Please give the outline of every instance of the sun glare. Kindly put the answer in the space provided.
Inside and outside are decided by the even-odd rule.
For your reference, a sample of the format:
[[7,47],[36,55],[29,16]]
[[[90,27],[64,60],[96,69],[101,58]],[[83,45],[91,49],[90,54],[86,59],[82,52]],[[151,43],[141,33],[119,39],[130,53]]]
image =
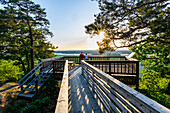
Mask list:
[[102,40],[105,36],[103,35],[105,34],[102,30],[99,35],[99,36]]

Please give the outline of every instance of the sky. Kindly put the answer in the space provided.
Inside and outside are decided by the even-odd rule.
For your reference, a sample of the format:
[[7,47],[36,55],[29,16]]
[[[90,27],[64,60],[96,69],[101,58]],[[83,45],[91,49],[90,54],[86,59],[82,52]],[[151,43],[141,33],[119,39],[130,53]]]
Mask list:
[[98,4],[96,1],[88,0],[33,0],[35,3],[40,4],[41,7],[46,9],[47,15],[47,19],[49,20],[50,24],[50,30],[53,32],[54,36],[54,37],[47,39],[53,43],[53,45],[58,46],[58,50],[93,50],[98,49],[98,47],[96,41],[100,41],[101,40],[100,37],[92,38],[89,37],[91,36],[87,34],[86,35],[84,26],[94,22],[94,14],[100,13],[99,12]]

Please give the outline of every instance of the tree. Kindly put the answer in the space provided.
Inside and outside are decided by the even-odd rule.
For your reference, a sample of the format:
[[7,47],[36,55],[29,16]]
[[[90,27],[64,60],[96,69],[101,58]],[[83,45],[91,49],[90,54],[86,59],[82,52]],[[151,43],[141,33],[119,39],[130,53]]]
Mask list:
[[[1,57],[5,58],[16,59],[20,61],[22,63],[24,72],[27,73],[30,69],[30,64],[32,70],[34,67],[34,61],[43,58],[51,57],[55,55],[53,53],[53,49],[57,48],[58,47],[54,47],[51,43],[46,40],[47,36],[53,36],[52,32],[49,31],[49,27],[50,23],[49,22],[46,18],[46,14],[45,9],[41,8],[40,5],[36,4],[30,0],[4,0],[0,2],[5,6],[0,11],[0,27],[2,28],[0,32],[1,41]],[[27,66],[27,70],[26,72],[26,68]],[[31,65],[30,63],[31,60]]]
[[[91,35],[91,37],[98,35],[100,31],[104,31],[107,39],[108,40],[110,39],[113,49],[124,47],[129,47],[138,44],[151,42],[154,43],[158,43],[158,42],[166,44],[170,44],[169,35],[170,37],[170,27],[169,23],[170,18],[169,13],[169,9],[167,0],[154,0],[156,1],[146,0],[142,1],[136,0],[131,1],[125,0],[96,0],[99,4],[99,8],[101,12],[99,14],[95,15],[95,22],[86,26],[85,25],[86,31],[86,33]],[[116,43],[117,40],[121,41],[121,46],[118,46]],[[158,37],[157,38],[153,38],[150,36],[154,35]],[[165,34],[162,38],[161,34]]]
[[[170,52],[169,54],[170,46],[170,22],[169,9],[167,0],[135,0],[131,1],[127,0],[95,0],[99,2],[100,13],[95,16],[95,22],[86,26],[86,33],[91,35],[91,37],[99,34],[100,31],[105,32],[105,38],[107,41],[103,40],[99,46],[99,51],[105,50],[108,46],[114,49],[125,47],[130,47],[130,49],[136,53],[134,57],[139,60],[140,60],[143,65],[142,75],[140,83],[140,89],[139,91],[166,106],[170,107],[169,101],[170,99],[169,92],[170,94],[169,86],[170,88],[170,82],[168,78],[166,78],[170,76]],[[116,41],[121,41],[121,45],[116,44]]]

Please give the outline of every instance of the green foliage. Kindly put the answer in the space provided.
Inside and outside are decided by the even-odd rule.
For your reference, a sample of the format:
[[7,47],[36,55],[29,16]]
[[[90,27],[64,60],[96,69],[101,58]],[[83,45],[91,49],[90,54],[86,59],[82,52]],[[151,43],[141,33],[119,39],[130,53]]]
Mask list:
[[[43,94],[41,96],[45,97],[49,97],[56,102],[56,100],[58,97],[58,93],[60,89],[61,83],[62,82],[55,79],[52,78],[52,79],[47,80],[46,83],[42,89],[41,93]],[[52,93],[55,92],[57,93]]]
[[21,108],[26,106],[26,101],[24,100],[17,101],[17,99],[15,98],[13,99],[12,99],[8,106],[6,108],[4,112],[2,113],[20,113]]
[[[166,106],[170,107],[169,103],[170,101],[169,93],[170,83],[167,77],[170,76],[170,57],[169,53],[170,47],[170,22],[169,9],[167,0],[156,1],[146,0],[135,0],[131,1],[127,0],[97,0],[99,5],[100,13],[96,14],[94,23],[85,26],[86,33],[91,35],[91,37],[98,35],[101,31],[105,32],[105,37],[101,43],[98,43],[100,52],[103,52],[108,47],[114,50],[118,48],[125,47],[130,47],[131,50],[136,53],[134,58],[140,60],[143,66],[142,76],[140,86],[140,91],[151,98],[161,103]],[[116,44],[118,40],[122,44]]]
[[[168,76],[170,76],[170,63],[169,52],[170,46],[165,44],[159,43],[154,43],[146,42],[148,43],[132,46],[130,49],[136,53],[134,57],[135,58],[141,61],[142,65],[143,65],[143,69],[141,73],[140,89],[139,91],[149,97],[160,103],[169,108],[170,108],[170,94],[168,86],[169,84],[170,79],[168,79]],[[155,36],[153,36],[153,38],[158,38]]]
[[7,60],[0,60],[0,80],[3,81],[17,82],[24,74],[24,73],[21,69],[21,67],[20,69],[21,65],[16,65],[17,61]]
[[48,97],[43,97],[45,98],[37,99],[31,103],[29,104],[19,112],[22,113],[30,113],[30,111],[34,113],[41,113],[45,112],[46,107],[49,106],[50,102],[51,104],[51,99]]
[[[91,37],[95,36],[100,34],[101,31],[106,33],[105,34],[105,39],[110,40],[108,45],[107,43],[104,39],[99,46],[100,52],[102,48],[104,49],[109,45],[111,45],[112,49],[114,50],[121,47],[130,47],[130,46],[146,42],[149,40],[151,42],[169,44],[170,28],[170,24],[169,20],[170,20],[168,3],[167,0],[156,1],[146,0],[138,1],[140,0],[135,0],[131,1],[127,0],[97,0],[99,5],[100,13],[96,14],[94,23],[85,26],[86,32],[85,30],[86,33],[91,35]],[[158,37],[159,38],[152,37],[150,37],[154,35]],[[121,45],[116,43],[118,43],[117,41],[121,42]],[[165,36],[159,36],[163,34],[165,34]]]
[[36,4],[30,0],[19,0],[21,1],[13,0],[2,0],[4,1],[0,1],[0,4],[1,2],[3,8],[1,9],[0,10],[0,57],[5,59],[9,59],[18,60],[19,63],[22,64],[22,68],[25,73],[25,74],[29,72],[32,67],[33,69],[34,65],[34,60],[38,60],[55,56],[53,50],[57,48],[51,44],[51,43],[47,41],[47,37],[52,37],[53,35],[51,31],[50,33],[49,27],[50,23],[49,22],[46,18],[46,13],[44,8],[41,8],[39,4]]
[[[148,80],[142,81],[141,80],[140,85],[139,89],[140,87],[139,91],[148,97],[153,99],[154,100],[167,107],[170,108],[170,97],[169,93],[168,95],[166,91],[168,86],[168,82],[167,81],[169,80],[165,79],[161,79],[161,81],[158,77],[156,81],[160,81],[158,82],[157,82],[156,86],[152,88],[148,89],[148,85],[145,84],[150,84],[148,83],[152,81],[151,80],[147,81]],[[153,84],[150,85],[154,86]]]

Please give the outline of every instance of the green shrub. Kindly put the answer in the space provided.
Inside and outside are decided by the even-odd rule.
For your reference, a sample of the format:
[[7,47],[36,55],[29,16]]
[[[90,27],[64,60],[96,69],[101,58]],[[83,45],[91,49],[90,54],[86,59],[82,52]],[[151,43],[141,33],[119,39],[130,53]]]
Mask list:
[[33,113],[41,113],[45,112],[47,105],[48,107],[51,102],[51,99],[49,97],[45,97],[41,99],[36,99],[36,100],[29,104],[19,112],[22,113],[30,113],[30,111]]
[[15,98],[11,100],[12,101],[8,103],[10,104],[6,107],[4,112],[2,113],[19,113],[21,108],[22,108],[26,105],[26,101],[24,100],[17,101],[17,99]]
[[14,64],[18,61],[6,60],[2,60],[4,59],[0,60],[0,81],[4,81],[17,82],[24,74],[24,73],[20,67],[20,65],[16,65]]

